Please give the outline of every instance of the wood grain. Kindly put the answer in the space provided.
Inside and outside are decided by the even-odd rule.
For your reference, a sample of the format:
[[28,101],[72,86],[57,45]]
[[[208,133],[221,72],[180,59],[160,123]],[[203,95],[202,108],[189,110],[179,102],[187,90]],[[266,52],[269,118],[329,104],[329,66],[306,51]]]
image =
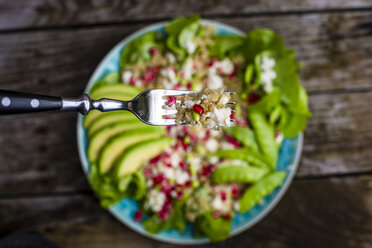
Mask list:
[[[278,16],[267,19],[262,17],[218,19],[241,28],[246,31],[256,27],[270,27],[280,32],[290,46],[298,49],[298,57],[304,66],[301,74],[303,83],[311,93],[310,106],[314,116],[310,121],[305,137],[304,156],[298,173],[299,177],[322,176],[330,174],[359,173],[372,170],[370,162],[371,156],[372,131],[369,124],[371,113],[369,102],[371,95],[372,58],[371,54],[372,38],[369,30],[362,25],[370,20],[371,13],[326,14]],[[80,95],[90,75],[103,56],[121,39],[144,24],[64,30],[39,31],[0,35],[0,88],[18,90],[54,95],[73,96]],[[50,113],[48,114],[7,116],[2,117],[0,143],[1,150],[0,155],[0,195],[19,194],[41,192],[70,192],[90,189],[81,169],[77,151],[75,129],[76,117],[75,113]],[[339,27],[333,36],[328,32],[336,22]],[[362,26],[357,30],[352,27]]]
[[350,10],[368,8],[372,7],[371,2],[367,0],[334,0],[330,1],[316,0],[284,0],[280,1],[258,0],[245,1],[241,0],[228,1],[224,0],[211,0],[207,1],[189,0],[145,0],[125,1],[115,0],[93,1],[65,0],[67,1],[47,0],[36,0],[30,1],[16,0],[0,2],[0,30],[19,29],[79,25],[113,23],[123,22],[163,20],[181,15],[187,15],[198,13],[207,17],[222,15],[248,15],[293,12],[315,12],[331,10],[340,10],[345,9]]
[[[361,247],[370,248],[372,244],[372,183],[372,176],[331,179],[296,180],[275,209],[261,222],[249,230],[239,235],[217,245],[217,247],[247,247],[247,244],[255,244],[255,247],[296,248]],[[38,231],[63,247],[121,247],[126,243],[131,247],[174,247],[172,246],[145,238],[124,226],[103,210],[99,209],[94,199],[88,195],[77,195],[70,197],[59,196],[53,197],[43,197],[0,200],[0,225],[3,235],[15,229]],[[199,246],[202,247],[215,247],[215,245]]]

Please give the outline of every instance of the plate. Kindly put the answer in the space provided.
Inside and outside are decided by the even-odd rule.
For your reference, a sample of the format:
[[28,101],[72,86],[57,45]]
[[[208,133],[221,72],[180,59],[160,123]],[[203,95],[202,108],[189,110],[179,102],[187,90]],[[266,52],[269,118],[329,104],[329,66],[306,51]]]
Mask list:
[[[278,188],[269,195],[265,197],[263,201],[255,206],[249,211],[243,214],[238,214],[234,217],[230,237],[242,232],[253,226],[268,214],[276,205],[283,196],[290,184],[297,169],[302,149],[303,135],[299,134],[297,137],[284,140],[279,151],[279,157],[277,166],[277,170],[286,171],[287,175],[282,186]],[[133,220],[134,213],[138,209],[138,205],[134,200],[128,199],[123,199],[119,202],[108,209],[116,218],[130,228],[143,235],[159,241],[175,244],[203,244],[211,242],[206,238],[193,238],[193,227],[188,224],[185,232],[181,234],[177,230],[173,229],[166,230],[157,234],[152,234],[147,232],[140,223]],[[119,64],[121,52],[128,42],[148,32],[156,31],[154,32],[165,34],[165,28],[166,22],[151,25],[141,29],[127,37],[116,45],[103,59],[95,70],[86,87],[85,92],[89,92],[94,83],[102,78],[108,73],[120,71]],[[83,126],[83,118],[79,114],[77,124],[77,138],[79,154],[83,169],[86,175],[88,175],[90,165],[87,158],[87,146],[88,144],[87,133]],[[215,27],[217,34],[226,35],[244,35],[243,32],[233,27],[218,22],[207,20],[201,20],[201,25],[210,25]]]

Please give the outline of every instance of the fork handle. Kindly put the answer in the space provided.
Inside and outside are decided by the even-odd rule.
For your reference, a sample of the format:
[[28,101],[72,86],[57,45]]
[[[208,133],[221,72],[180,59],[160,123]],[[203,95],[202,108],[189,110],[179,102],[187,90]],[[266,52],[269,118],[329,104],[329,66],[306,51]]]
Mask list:
[[33,94],[18,92],[4,90],[0,90],[0,115],[8,114],[27,113],[49,111],[55,110],[68,111],[77,111],[84,115],[93,109],[97,109],[103,112],[118,110],[128,110],[128,105],[131,102],[114,100],[105,98],[98,100],[91,100],[87,94],[85,94],[79,98],[66,98]]

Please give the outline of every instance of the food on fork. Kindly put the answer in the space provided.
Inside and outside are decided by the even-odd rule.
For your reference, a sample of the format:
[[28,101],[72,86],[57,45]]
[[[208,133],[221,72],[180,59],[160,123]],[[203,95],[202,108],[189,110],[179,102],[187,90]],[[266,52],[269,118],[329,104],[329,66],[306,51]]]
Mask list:
[[177,109],[176,120],[176,124],[184,124],[199,125],[205,128],[212,129],[217,129],[223,127],[230,127],[232,118],[232,109],[227,106],[231,98],[230,93],[225,92],[222,88],[216,90],[212,90],[207,88],[202,91],[188,94],[183,98],[180,103],[177,103],[175,108]]

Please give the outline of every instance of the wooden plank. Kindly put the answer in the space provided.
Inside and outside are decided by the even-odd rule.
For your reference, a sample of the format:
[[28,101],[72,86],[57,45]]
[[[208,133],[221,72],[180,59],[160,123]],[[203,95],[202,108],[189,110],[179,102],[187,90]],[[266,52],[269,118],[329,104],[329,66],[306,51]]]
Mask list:
[[[249,230],[218,245],[218,247],[247,247],[248,244],[255,247],[295,247],[311,248],[346,247],[370,247],[372,243],[372,188],[371,184],[372,176],[309,180],[296,180],[275,209],[261,222]],[[0,200],[0,227],[3,235],[15,229],[30,231],[36,230],[63,247],[120,247],[124,244],[129,247],[170,247],[170,246],[141,236],[123,225],[99,208],[94,199],[88,195],[77,195],[72,197],[43,197]],[[199,247],[216,247],[213,245]]]
[[61,1],[53,0],[49,1],[43,0],[24,1],[20,0],[14,0],[10,1],[2,0],[0,3],[0,30],[13,29],[20,29],[40,27],[62,26],[96,24],[156,20],[166,19],[182,15],[187,15],[198,13],[205,16],[230,15],[242,15],[292,12],[327,11],[327,9],[335,10],[350,9],[359,9],[372,7],[371,2],[367,0],[358,0],[350,1],[344,0],[332,1],[312,0],[292,1],[294,0],[271,1],[267,0],[251,1],[240,0],[236,1],[217,0],[211,1],[184,0],[175,2],[171,0],[121,1],[114,0],[98,1],[81,1],[73,0]]
[[[372,11],[344,14],[326,14],[300,15],[246,18],[217,19],[247,31],[257,28],[272,28],[281,34],[288,45],[298,51],[298,58],[304,67],[301,73],[304,84],[309,91],[361,88],[371,86],[372,69],[372,57],[370,53],[372,46],[372,32],[369,25],[372,15]],[[26,90],[44,90],[51,93],[68,94],[79,94],[83,88],[94,68],[106,53],[120,40],[145,24],[130,25],[51,31],[41,31],[0,35],[0,87],[17,88],[22,88]]]
[[[308,78],[303,76],[303,83],[314,95],[309,99],[314,116],[309,122],[309,126],[305,136],[304,156],[298,174],[302,177],[336,174],[358,173],[371,170],[371,142],[372,132],[368,121],[372,111],[369,105],[371,91],[349,94],[317,94],[323,90],[344,90],[363,87],[371,87],[371,70],[372,58],[368,53],[368,47],[372,44],[370,36],[362,36],[354,39],[350,38],[340,39],[354,45],[349,47],[341,45],[342,55],[335,53],[335,59],[331,59],[333,53],[328,51],[329,46],[325,47],[319,45],[327,42],[327,36],[323,34],[327,19],[336,19],[341,15],[316,15],[310,20],[302,21],[302,16],[297,16],[298,25],[288,25],[297,20],[293,17],[274,17],[270,23],[264,18],[243,19],[239,17],[228,22],[246,30],[263,25],[277,28],[293,46],[297,46],[301,62],[306,65],[303,71],[312,66],[321,68],[321,64],[314,65],[318,60],[311,55],[316,52],[320,57],[329,56],[324,66],[333,68],[320,79],[316,68]],[[55,95],[74,96],[80,95],[90,75],[99,61],[112,46],[122,38],[139,27],[132,26],[90,28],[56,31],[41,31],[28,33],[0,35],[0,88]],[[77,151],[75,131],[76,113],[48,113],[48,114],[5,116],[1,118],[0,127],[2,131],[0,135],[0,194],[19,194],[35,192],[68,192],[90,189],[81,169]],[[355,26],[366,22],[368,17],[367,13],[355,13],[350,15],[341,22],[342,26],[346,25]],[[336,59],[338,55],[352,58],[351,63],[339,64]],[[318,29],[320,40],[310,39],[310,33],[315,34]],[[358,34],[359,31],[348,35],[347,28],[338,30],[345,36]],[[348,84],[342,82],[337,71],[342,72],[343,78],[349,78]],[[301,46],[312,47],[312,49],[301,49]],[[297,45],[294,35],[300,40]],[[356,64],[360,68],[355,72]]]

